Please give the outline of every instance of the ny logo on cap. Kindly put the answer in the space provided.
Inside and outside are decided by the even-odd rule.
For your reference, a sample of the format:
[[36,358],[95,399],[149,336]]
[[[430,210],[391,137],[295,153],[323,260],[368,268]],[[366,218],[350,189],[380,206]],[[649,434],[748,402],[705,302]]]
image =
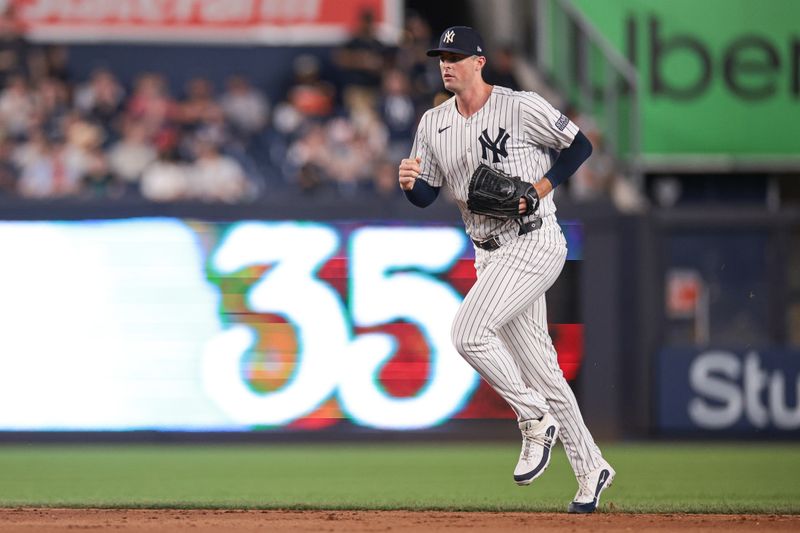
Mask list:
[[448,31],[447,31],[443,37],[443,43],[453,43],[455,35],[455,32],[452,30]]

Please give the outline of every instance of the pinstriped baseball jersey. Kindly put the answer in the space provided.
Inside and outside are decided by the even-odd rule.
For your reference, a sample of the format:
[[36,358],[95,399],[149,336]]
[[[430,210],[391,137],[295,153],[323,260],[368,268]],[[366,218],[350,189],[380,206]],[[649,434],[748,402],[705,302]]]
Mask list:
[[[536,93],[515,91],[495,85],[485,105],[471,117],[465,118],[457,110],[455,97],[424,113],[420,122],[410,157],[421,157],[421,173],[419,177],[435,187],[448,187],[460,210],[468,234],[474,239],[482,240],[516,226],[515,221],[503,221],[471,213],[467,208],[468,185],[473,172],[482,163],[533,183],[541,179],[552,163],[548,148],[560,150],[570,145],[578,131],[578,127]],[[556,208],[551,194],[541,200],[537,216],[544,217],[555,214]]]

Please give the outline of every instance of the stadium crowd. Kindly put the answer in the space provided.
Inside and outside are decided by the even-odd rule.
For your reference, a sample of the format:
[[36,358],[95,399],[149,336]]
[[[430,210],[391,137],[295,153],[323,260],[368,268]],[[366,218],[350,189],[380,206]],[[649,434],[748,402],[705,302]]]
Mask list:
[[[74,79],[69,70],[69,48],[61,46],[41,46],[28,43],[10,7],[0,18],[0,197],[103,199],[137,198],[157,202],[190,201],[236,203],[257,201],[276,188],[317,196],[389,198],[400,194],[396,179],[397,162],[408,154],[418,119],[425,110],[444,98],[437,66],[425,53],[435,39],[425,19],[409,12],[398,46],[387,46],[378,39],[371,15],[364,12],[359,28],[345,44],[331,51],[328,75],[319,55],[301,54],[293,59],[293,80],[281,98],[273,102],[244,75],[231,76],[216,88],[215,80],[199,77],[190,80],[180,95],[171,90],[162,72],[141,72],[128,88],[110,68],[97,68],[88,79]],[[563,105],[510,46],[498,46],[491,54],[485,77],[490,82],[514,88],[542,92],[557,105]],[[616,179],[613,162],[598,158],[577,175],[570,186],[579,201],[607,195]],[[601,142],[595,128],[593,141]]]

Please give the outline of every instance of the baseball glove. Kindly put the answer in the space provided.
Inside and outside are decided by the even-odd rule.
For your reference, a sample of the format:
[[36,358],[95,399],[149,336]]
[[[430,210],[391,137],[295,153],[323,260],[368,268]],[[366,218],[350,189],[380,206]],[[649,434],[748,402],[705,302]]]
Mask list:
[[[508,175],[485,164],[481,164],[472,175],[469,185],[467,207],[473,213],[501,219],[518,219],[536,212],[539,205],[539,197],[532,184],[524,181],[518,177]],[[519,201],[523,196],[526,200],[526,209],[524,213],[519,213]]]

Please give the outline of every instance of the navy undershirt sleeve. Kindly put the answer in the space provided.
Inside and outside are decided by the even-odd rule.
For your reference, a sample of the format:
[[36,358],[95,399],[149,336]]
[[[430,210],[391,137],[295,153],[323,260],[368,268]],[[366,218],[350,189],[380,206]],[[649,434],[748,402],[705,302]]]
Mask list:
[[545,175],[549,180],[554,188],[561,184],[577,170],[580,165],[592,154],[592,145],[588,138],[579,130],[569,147],[561,151],[552,167]]
[[422,179],[416,179],[413,188],[409,191],[404,191],[405,195],[412,204],[422,208],[426,207],[432,204],[439,194],[440,187],[434,187],[430,185]]

